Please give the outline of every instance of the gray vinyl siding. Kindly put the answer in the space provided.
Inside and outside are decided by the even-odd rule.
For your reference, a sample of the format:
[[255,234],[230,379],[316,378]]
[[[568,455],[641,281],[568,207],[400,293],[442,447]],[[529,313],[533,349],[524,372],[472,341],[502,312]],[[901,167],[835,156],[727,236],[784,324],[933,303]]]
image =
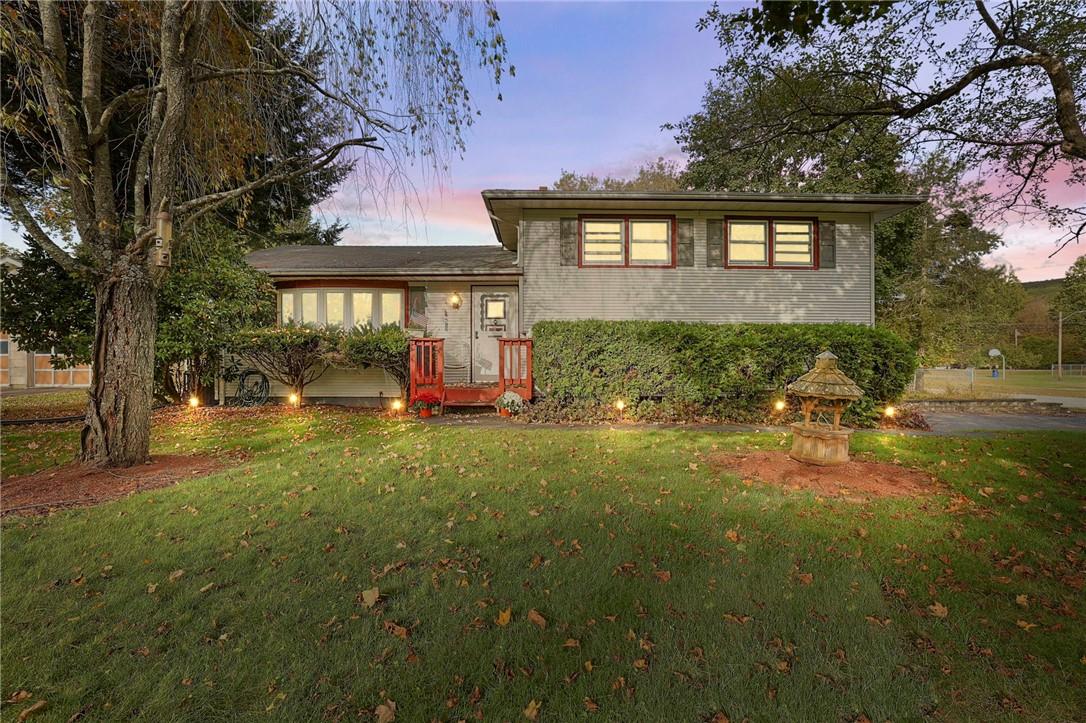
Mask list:
[[869,214],[816,213],[810,215],[837,222],[837,268],[813,270],[755,269],[730,269],[706,266],[706,219],[755,214],[730,213],[725,209],[707,213],[676,213],[678,218],[694,218],[694,266],[662,269],[610,268],[582,268],[560,265],[560,218],[578,216],[578,212],[537,211],[525,217],[520,238],[522,319],[527,333],[537,321],[587,319],[618,320],[644,319],[720,323],[754,322],[771,323],[811,323],[830,322],[873,323],[873,268],[871,224]]

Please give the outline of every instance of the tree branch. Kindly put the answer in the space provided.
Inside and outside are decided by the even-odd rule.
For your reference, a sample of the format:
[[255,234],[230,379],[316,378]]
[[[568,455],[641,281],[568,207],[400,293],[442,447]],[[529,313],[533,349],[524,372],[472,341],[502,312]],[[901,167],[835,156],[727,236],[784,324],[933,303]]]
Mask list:
[[20,196],[12,187],[8,180],[6,170],[0,168],[0,197],[10,210],[12,216],[27,232],[31,238],[46,254],[66,271],[70,273],[88,270],[84,266],[57,244],[51,240],[28,209]]

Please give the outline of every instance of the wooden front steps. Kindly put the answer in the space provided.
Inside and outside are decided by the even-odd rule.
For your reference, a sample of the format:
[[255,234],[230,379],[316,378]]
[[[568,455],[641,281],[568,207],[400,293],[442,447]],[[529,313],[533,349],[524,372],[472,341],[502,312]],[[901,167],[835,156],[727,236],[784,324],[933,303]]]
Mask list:
[[493,406],[501,393],[498,382],[488,384],[445,384],[443,406],[466,407],[474,407]]
[[443,339],[425,337],[409,339],[409,405],[421,394],[433,394],[441,401],[442,406],[493,406],[498,397],[506,391],[513,391],[529,402],[533,395],[532,339],[498,339],[498,378],[496,382],[479,384],[446,384],[444,378],[445,359]]

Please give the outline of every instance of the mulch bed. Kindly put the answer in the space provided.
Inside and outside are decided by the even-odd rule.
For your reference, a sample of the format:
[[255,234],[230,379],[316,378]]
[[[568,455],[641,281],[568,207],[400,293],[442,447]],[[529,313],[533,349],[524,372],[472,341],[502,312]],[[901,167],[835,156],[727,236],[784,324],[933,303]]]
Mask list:
[[711,458],[711,463],[739,474],[744,480],[753,479],[799,491],[811,491],[821,495],[839,497],[856,501],[882,497],[906,497],[925,496],[941,493],[943,489],[933,476],[923,472],[893,464],[853,460],[843,465],[821,467],[795,461],[785,452],[754,452],[747,454],[719,454]]
[[180,455],[157,455],[148,463],[124,469],[101,469],[85,467],[77,463],[52,468],[28,475],[16,476],[0,480],[0,514],[46,514],[55,509],[92,505],[126,496],[141,491],[166,487],[191,479],[208,475],[228,466],[224,460],[202,456]]

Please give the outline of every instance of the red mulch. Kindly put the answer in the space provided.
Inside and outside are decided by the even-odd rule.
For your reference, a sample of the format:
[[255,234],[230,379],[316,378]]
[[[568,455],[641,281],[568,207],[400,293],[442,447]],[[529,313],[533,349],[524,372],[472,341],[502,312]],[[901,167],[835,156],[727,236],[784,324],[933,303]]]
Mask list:
[[0,513],[45,514],[53,509],[92,505],[126,496],[136,492],[170,486],[186,480],[208,475],[225,467],[223,460],[200,456],[178,455],[157,455],[148,463],[123,469],[102,469],[85,467],[77,463],[51,468],[32,474],[0,479]]
[[936,479],[927,473],[893,464],[852,460],[846,464],[825,467],[798,462],[790,458],[786,452],[754,452],[747,454],[718,454],[710,460],[716,466],[726,468],[741,475],[744,480],[751,478],[795,490],[812,491],[818,494],[856,500],[885,497],[922,496],[936,494],[942,491]]

